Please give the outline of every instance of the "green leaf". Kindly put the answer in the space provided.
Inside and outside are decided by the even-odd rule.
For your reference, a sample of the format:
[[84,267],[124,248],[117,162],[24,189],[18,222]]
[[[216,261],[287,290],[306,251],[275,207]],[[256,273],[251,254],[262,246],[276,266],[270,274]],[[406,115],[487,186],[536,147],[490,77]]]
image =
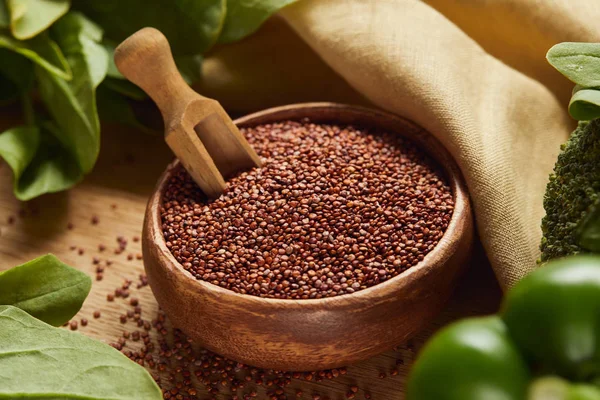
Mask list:
[[186,82],[190,85],[197,81],[201,79],[201,66],[203,58],[199,53],[198,55],[176,57],[175,62],[182,76]]
[[70,80],[72,77],[70,68],[65,58],[57,44],[46,35],[40,35],[33,39],[26,41],[22,41],[16,40],[8,36],[0,34],[0,48],[5,48],[15,52],[29,59],[48,72],[65,79]]
[[58,134],[57,128],[48,123],[42,128],[35,126],[24,126],[14,127],[0,134],[0,157],[4,158],[13,171],[13,189],[16,197],[20,200],[26,201],[43,194],[61,191],[71,187],[82,179],[83,175],[79,167],[69,152],[63,148],[54,135]]
[[20,96],[21,92],[20,88],[13,82],[11,80],[0,74],[0,106],[11,102],[15,100]]
[[114,59],[114,53],[117,46],[114,42],[109,39],[104,38],[102,43],[107,53],[109,58],[109,62],[108,66],[107,75],[109,77],[120,79],[126,79],[120,72],[116,66]]
[[143,27],[154,27],[160,30],[168,39],[175,55],[189,55],[203,53],[215,43],[221,30],[226,14],[226,0],[128,0],[124,6],[123,0],[73,0],[73,8],[81,10],[89,17],[103,27],[108,38],[117,42],[121,41]]
[[34,77],[33,70],[33,63],[26,58],[16,53],[3,48],[0,48],[0,74],[0,103],[15,100],[32,87]]
[[579,238],[579,245],[585,249],[596,253],[600,253],[600,204],[597,203],[587,212],[585,217],[580,222],[576,232]]
[[565,42],[553,46],[548,52],[546,57],[549,63],[561,73],[573,82],[584,87],[600,87],[600,43],[587,43]]
[[80,334],[48,325],[34,318],[20,309],[10,306],[0,306],[0,376],[2,380],[0,387],[0,398],[29,398],[97,400],[159,400],[163,398],[162,393],[150,375],[143,367],[132,361],[115,349],[103,343]]
[[15,38],[22,40],[29,39],[37,35],[49,27],[69,10],[70,4],[70,0],[6,0],[10,16],[10,24],[11,32]]
[[569,108],[569,112],[572,117],[577,120],[586,121],[592,120],[600,117],[600,90],[596,89],[580,89],[574,93],[570,101]]
[[53,326],[60,326],[67,322],[79,311],[91,288],[92,282],[88,275],[63,263],[51,253],[0,273],[0,305],[10,305],[20,308],[35,317]]
[[23,91],[27,91],[32,86],[34,77],[33,64],[30,60],[16,53],[3,48],[0,48],[0,68],[0,75],[4,76],[14,83],[19,88]]
[[74,75],[71,81],[66,81],[40,68],[35,69],[38,78],[40,95],[58,126],[57,136],[63,146],[72,154],[80,169],[84,174],[89,172],[93,167],[98,156],[100,141],[100,127],[96,105],[95,92],[96,88],[105,77],[108,65],[108,55],[100,43],[102,32],[98,27],[79,13],[70,12],[52,27],[52,34],[63,51]]
[[101,121],[120,123],[131,126],[143,132],[150,134],[155,134],[158,133],[139,122],[126,98],[116,92],[111,90],[103,84],[98,88],[97,95],[98,108],[99,110]]
[[297,0],[227,0],[227,13],[222,31],[218,41],[221,43],[230,43],[241,39],[256,31],[270,16],[282,8],[296,1]]
[[103,85],[118,93],[135,100],[143,100],[149,98],[144,91],[134,84],[127,80],[115,78],[108,77],[103,81]]
[[40,131],[38,127],[32,126],[19,126],[8,129],[0,135],[0,155],[12,169],[14,177],[15,189],[22,174],[32,161],[39,147],[40,141]]
[[2,29],[9,28],[10,24],[10,16],[6,4],[4,0],[0,0],[0,29]]

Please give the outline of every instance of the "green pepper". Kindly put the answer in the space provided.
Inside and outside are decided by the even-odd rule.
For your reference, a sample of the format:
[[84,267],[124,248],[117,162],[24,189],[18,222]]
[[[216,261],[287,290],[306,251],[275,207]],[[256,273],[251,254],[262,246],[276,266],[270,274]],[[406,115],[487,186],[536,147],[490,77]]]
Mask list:
[[551,262],[528,275],[513,287],[505,296],[500,314],[495,316],[462,320],[443,329],[426,344],[412,370],[407,388],[407,400],[600,400],[600,256],[574,256]]

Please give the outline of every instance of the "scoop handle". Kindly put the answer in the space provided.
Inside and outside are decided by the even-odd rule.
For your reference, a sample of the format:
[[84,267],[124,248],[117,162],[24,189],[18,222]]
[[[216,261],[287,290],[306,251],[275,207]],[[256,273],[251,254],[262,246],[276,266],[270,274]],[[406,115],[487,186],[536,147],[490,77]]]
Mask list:
[[180,115],[186,105],[193,99],[204,98],[192,90],[184,80],[176,66],[167,38],[157,29],[147,27],[136,32],[121,43],[115,50],[114,59],[118,70],[129,80],[141,88],[152,98],[159,108],[167,126],[172,119]]

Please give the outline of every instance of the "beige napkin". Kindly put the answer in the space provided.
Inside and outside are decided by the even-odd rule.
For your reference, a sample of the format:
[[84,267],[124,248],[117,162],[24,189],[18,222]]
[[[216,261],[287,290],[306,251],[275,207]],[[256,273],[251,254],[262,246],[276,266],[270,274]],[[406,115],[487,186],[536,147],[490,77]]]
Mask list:
[[572,84],[547,65],[544,54],[553,44],[563,41],[600,41],[600,0],[431,0],[424,2],[413,0],[302,0],[281,12],[284,21],[273,19],[257,34],[240,43],[216,49],[208,58],[204,67],[205,79],[197,88],[201,92],[219,99],[233,111],[244,112],[289,102],[326,100],[370,104],[409,118],[427,129],[443,142],[458,161],[470,190],[480,237],[500,284],[506,288],[534,268],[539,255],[540,221],[543,215],[542,200],[546,183],[559,150],[574,125],[565,112]]

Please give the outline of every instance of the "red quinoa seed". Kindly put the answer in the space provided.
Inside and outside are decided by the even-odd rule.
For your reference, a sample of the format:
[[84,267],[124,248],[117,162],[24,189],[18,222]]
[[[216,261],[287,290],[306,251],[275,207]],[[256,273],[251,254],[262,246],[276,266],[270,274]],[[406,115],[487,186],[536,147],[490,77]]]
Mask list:
[[262,167],[242,172],[228,180],[225,192],[216,200],[208,202],[187,172],[181,166],[168,182],[160,212],[165,243],[178,262],[196,278],[239,293],[268,298],[293,299],[311,299],[350,294],[387,281],[420,262],[439,242],[450,221],[454,204],[452,191],[439,167],[415,145],[399,136],[384,132],[373,132],[348,126],[324,125],[286,121],[241,130],[265,162]]

